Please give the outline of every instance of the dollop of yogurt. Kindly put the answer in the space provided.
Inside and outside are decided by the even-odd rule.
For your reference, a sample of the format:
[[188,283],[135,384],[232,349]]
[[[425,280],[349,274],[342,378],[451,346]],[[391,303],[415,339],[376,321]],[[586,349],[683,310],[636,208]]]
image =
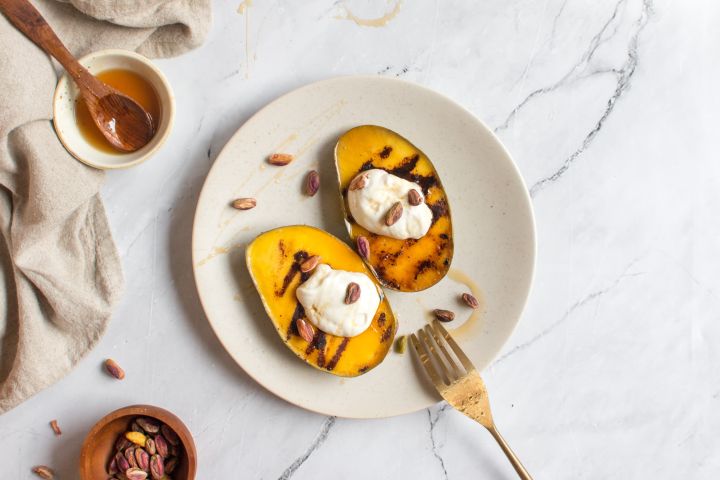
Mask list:
[[[380,304],[380,295],[375,285],[366,274],[333,269],[328,264],[319,264],[309,278],[297,288],[296,293],[297,298],[304,308],[308,320],[319,329],[329,334],[346,337],[353,337],[362,333],[369,327]],[[349,304],[344,303],[348,285],[352,282],[358,284],[360,288],[360,296],[356,302]]]
[[[376,234],[404,240],[409,238],[418,239],[424,236],[428,231],[432,223],[432,212],[425,202],[425,198],[419,185],[379,169],[373,169],[361,172],[358,176],[366,175],[365,187],[353,190],[349,190],[347,195],[349,209],[355,221],[364,228]],[[389,210],[396,202],[400,202],[403,208],[402,216],[393,224],[389,226],[385,224],[385,218]],[[419,193],[422,200],[419,205],[412,206],[408,200],[408,192],[414,189]]]

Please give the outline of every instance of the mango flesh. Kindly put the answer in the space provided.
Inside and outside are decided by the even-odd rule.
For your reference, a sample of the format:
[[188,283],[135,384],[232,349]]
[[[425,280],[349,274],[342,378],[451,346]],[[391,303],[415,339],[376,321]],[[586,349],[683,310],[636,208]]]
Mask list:
[[[442,279],[449,269],[453,253],[452,225],[447,197],[439,177],[430,159],[409,141],[395,132],[380,126],[365,125],[351,129],[339,138],[335,151],[336,166],[348,230],[354,242],[360,234],[368,239],[370,246],[370,255],[367,262],[381,283],[388,288],[409,292],[421,291],[430,287]],[[378,168],[418,184],[425,196],[426,202],[433,212],[433,222],[427,234],[418,240],[411,239],[401,240],[374,234],[357,224],[352,217],[346,201],[349,182],[361,172],[373,168]]]
[[300,272],[300,264],[312,255],[321,255],[322,261],[335,269],[365,273],[377,285],[375,278],[359,256],[343,242],[330,234],[314,227],[304,226],[287,226],[262,233],[246,248],[246,258],[248,269],[265,308],[278,334],[287,347],[301,359],[315,368],[340,376],[350,377],[363,374],[378,365],[384,359],[392,344],[397,329],[395,318],[387,300],[383,298],[369,328],[358,336],[346,338],[320,332],[316,327],[313,342],[307,342],[297,332],[295,322],[297,318],[305,318],[303,309],[296,297],[296,288],[311,275]]

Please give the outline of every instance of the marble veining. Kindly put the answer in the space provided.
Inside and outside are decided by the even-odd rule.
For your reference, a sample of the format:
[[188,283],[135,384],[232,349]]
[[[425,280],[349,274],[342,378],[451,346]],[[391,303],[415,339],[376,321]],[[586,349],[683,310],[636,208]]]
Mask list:
[[511,349],[497,358],[493,364],[497,364],[506,360],[511,356],[519,351],[527,348],[553,331],[563,323],[569,320],[574,312],[592,302],[599,301],[601,297],[619,286],[623,279],[635,277],[643,275],[642,271],[633,273],[628,272],[631,266],[636,263],[637,259],[624,269],[623,273],[614,280],[611,284],[590,293],[574,303],[563,313],[561,317],[526,342],[516,345]]
[[305,452],[292,463],[282,474],[279,478],[279,480],[286,480],[292,477],[293,475],[313,453],[316,450],[325,442],[336,421],[336,417],[332,416],[328,416],[324,422],[318,435]]
[[[301,479],[515,479],[514,472],[487,431],[443,403],[413,414],[382,420],[357,421],[308,413],[267,393],[234,364],[209,327],[196,294],[190,255],[192,220],[202,182],[226,141],[254,112],[278,96],[306,83],[338,75],[366,74],[396,77],[423,84],[461,103],[492,127],[513,156],[532,196],[538,230],[538,255],[535,285],[522,320],[496,361],[483,372],[497,426],[536,479],[715,479],[720,471],[720,351],[718,272],[720,268],[720,194],[716,128],[720,123],[718,1],[675,2],[668,0],[419,1],[379,0],[252,0],[214,1],[214,27],[204,47],[180,57],[158,62],[176,91],[178,114],[174,132],[156,159],[125,171],[109,172],[102,194],[125,269],[127,290],[101,343],[69,376],[0,418],[0,477],[29,478],[33,464],[51,464],[62,479],[77,478],[77,459],[84,434],[96,420],[114,408],[135,403],[155,403],[178,413],[194,433],[199,455],[199,478]],[[113,356],[128,374],[122,383],[103,375],[100,363]],[[56,439],[47,423],[56,417],[64,434]]]
[[[635,23],[635,30],[629,42],[626,62],[618,69],[609,69],[616,77],[616,88],[607,102],[607,106],[594,127],[584,138],[580,147],[564,160],[562,166],[551,175],[536,181],[530,188],[530,193],[532,197],[549,182],[553,182],[560,178],[591,143],[602,127],[605,122],[612,112],[616,103],[628,88],[638,62],[638,39],[648,20],[652,11],[652,4],[651,0],[644,0],[642,15]],[[591,49],[587,52],[589,61],[596,46],[591,45]],[[617,7],[610,20],[611,21],[616,17]],[[602,71],[597,71],[592,74],[602,73]],[[599,44],[599,40],[594,43]]]
[[[427,409],[428,420],[429,424],[429,435],[433,454],[437,460],[442,472],[442,477],[444,480],[448,480],[448,474],[446,466],[440,451],[440,446],[441,446],[435,436],[435,428],[445,411],[451,407],[448,404],[443,402],[440,408],[431,408]],[[433,410],[435,411],[433,416]]]

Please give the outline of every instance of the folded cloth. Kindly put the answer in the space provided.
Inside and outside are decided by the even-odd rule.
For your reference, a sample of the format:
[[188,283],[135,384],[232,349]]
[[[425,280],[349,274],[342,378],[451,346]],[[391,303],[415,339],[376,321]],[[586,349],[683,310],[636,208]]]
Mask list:
[[[0,415],[64,376],[92,348],[102,335],[123,289],[122,268],[99,193],[105,173],[85,166],[70,156],[58,140],[52,125],[52,98],[58,75],[55,64],[0,14],[0,188]],[[210,25],[211,11],[210,0],[73,0],[66,2],[51,0],[34,0],[34,4],[70,50],[78,56],[104,48],[124,48],[154,57],[174,56],[197,46],[204,40]]]

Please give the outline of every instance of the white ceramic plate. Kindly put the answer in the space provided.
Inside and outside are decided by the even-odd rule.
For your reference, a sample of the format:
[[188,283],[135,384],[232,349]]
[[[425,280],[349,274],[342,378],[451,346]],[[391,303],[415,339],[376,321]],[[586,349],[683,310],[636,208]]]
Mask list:
[[[409,354],[390,352],[382,364],[361,377],[343,379],[307,366],[286,348],[267,317],[245,265],[245,247],[258,233],[287,224],[308,224],[322,228],[347,241],[332,153],[337,139],[345,131],[357,125],[376,124],[390,128],[410,140],[432,159],[448,194],[452,212],[455,249],[450,275],[431,288],[418,294],[387,292],[399,322],[399,335],[414,331],[427,322],[431,308],[447,308],[457,312],[455,337],[478,368],[486,367],[513,331],[527,299],[533,275],[535,251],[534,221],[528,193],[513,161],[493,133],[471,113],[440,94],[411,83],[379,77],[340,77],[308,85],[271,102],[241,127],[224,148],[206,179],[195,214],[193,237],[193,266],[200,297],[209,321],[225,348],[250,376],[277,395],[301,407],[329,415],[360,418],[387,417],[416,411],[440,401]],[[305,173],[316,168],[321,174],[321,191],[313,198],[302,194]],[[298,157],[287,167],[274,167],[265,162],[268,153],[288,152]],[[457,300],[460,294],[472,288],[483,304],[475,314]],[[228,205],[236,197],[256,197],[256,209],[237,212]]]

